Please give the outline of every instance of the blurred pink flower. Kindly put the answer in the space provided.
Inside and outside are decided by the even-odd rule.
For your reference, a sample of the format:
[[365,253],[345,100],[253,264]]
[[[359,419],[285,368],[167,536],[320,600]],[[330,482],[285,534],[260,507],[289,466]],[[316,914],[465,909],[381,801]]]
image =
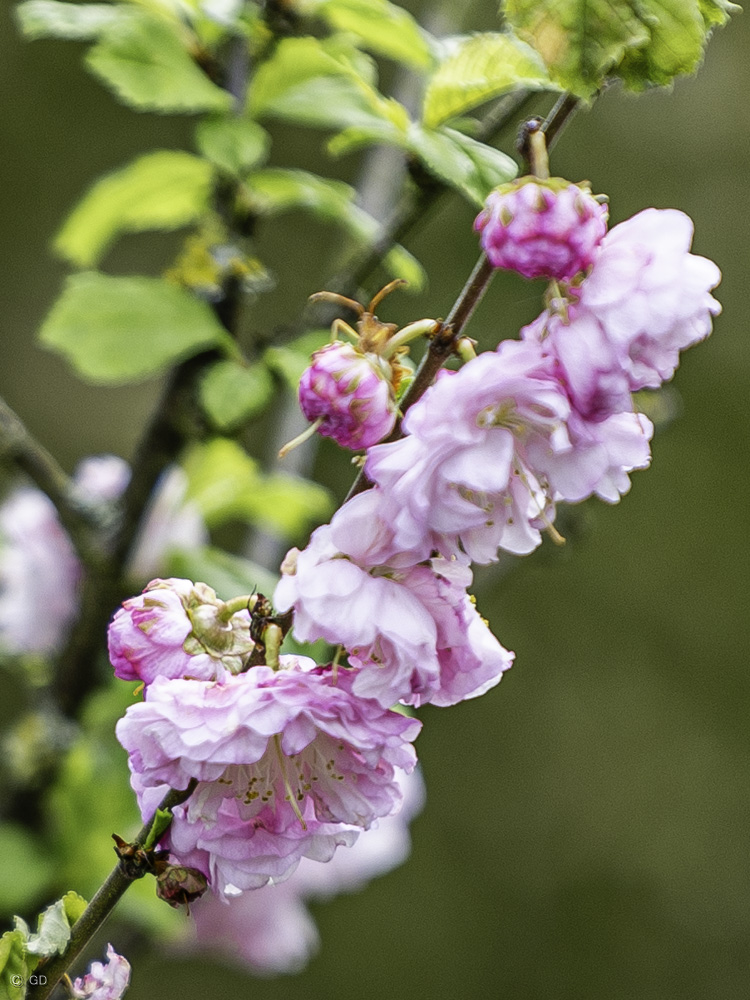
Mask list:
[[76,978],[72,986],[72,996],[78,1000],[120,1000],[129,986],[131,967],[127,960],[116,953],[111,944],[107,945],[107,963],[93,962],[85,976],[81,978]]

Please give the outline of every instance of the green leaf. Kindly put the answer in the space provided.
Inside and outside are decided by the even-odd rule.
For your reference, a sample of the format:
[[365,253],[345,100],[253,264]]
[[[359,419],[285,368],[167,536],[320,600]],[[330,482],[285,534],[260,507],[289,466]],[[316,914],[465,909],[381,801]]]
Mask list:
[[72,212],[55,240],[55,248],[60,255],[80,267],[89,267],[96,264],[113,240],[121,233],[156,229],[171,230],[197,220],[206,209],[211,191],[212,168],[209,162],[185,152],[164,150],[144,155],[125,167],[97,181]]
[[170,25],[164,19],[135,10],[103,33],[101,39],[89,52],[85,61],[89,68],[112,89],[123,102],[140,110],[186,113],[229,109],[232,101],[230,95],[212,83],[192,59],[177,33],[181,29],[178,24]]
[[741,13],[742,9],[740,5],[734,3],[729,0],[698,0],[700,10],[707,27],[725,24],[731,14],[737,13]]
[[383,97],[368,81],[370,64],[352,58],[350,53],[336,45],[334,39],[324,42],[308,37],[283,39],[277,46],[273,56],[258,69],[249,92],[250,109],[254,116],[277,117],[309,126],[334,128],[375,127],[396,138],[408,127],[408,115],[404,107],[394,100]]
[[210,161],[228,173],[237,175],[265,161],[270,145],[270,138],[265,130],[251,119],[234,117],[216,117],[204,118],[199,124],[196,131],[196,142],[201,153]]
[[26,0],[15,8],[15,14],[22,32],[27,38],[34,39],[45,37],[53,37],[72,40],[88,40],[96,38],[106,29],[121,21],[123,16],[122,7],[99,3],[67,3],[56,0]]
[[54,875],[54,863],[47,848],[29,831],[10,823],[1,823],[0,828],[0,856],[3,860],[3,865],[6,870],[13,873],[13,878],[0,879],[0,911],[7,913],[25,910],[42,894]]
[[114,277],[94,272],[83,272],[69,278],[61,296],[55,304],[43,325],[40,336],[46,346],[62,353],[82,376],[94,382],[112,384],[140,380],[156,375],[178,361],[221,343],[226,335],[210,307],[180,288],[155,278],[139,277]]
[[327,219],[340,220],[345,217],[354,199],[355,192],[351,185],[302,170],[282,168],[267,168],[253,173],[246,179],[246,187],[253,212],[260,215],[272,215],[294,208],[304,208]]
[[433,174],[462,193],[477,206],[482,206],[488,194],[493,188],[514,178],[518,169],[514,160],[493,147],[486,145],[450,128],[431,129],[415,126],[409,135],[413,151]]
[[538,54],[531,48],[508,34],[486,33],[453,40],[450,54],[440,64],[428,83],[423,106],[423,122],[429,127],[434,127],[508,91],[521,87],[535,89],[552,87],[547,70]]
[[[279,168],[267,168],[249,175],[244,188],[252,210],[257,215],[272,215],[293,209],[303,209],[311,212],[320,218],[340,224],[355,238],[366,245],[375,242],[380,230],[378,222],[354,203],[357,191],[348,184],[302,170]],[[424,273],[418,261],[402,247],[394,246],[384,259],[384,263],[394,277],[404,277],[412,283],[416,292],[424,285]]]
[[227,600],[240,594],[258,592],[271,596],[279,579],[263,567],[243,558],[213,547],[205,547],[188,551],[175,552],[171,555],[168,566],[169,575],[205,582],[213,588],[221,599]]
[[418,259],[401,245],[396,244],[388,251],[383,260],[385,266],[393,277],[405,279],[408,283],[408,290],[412,293],[421,292],[427,285],[427,275],[422,265]]
[[327,491],[318,485],[284,473],[264,475],[257,464],[236,442],[223,438],[217,438],[208,443],[194,446],[189,452],[184,464],[189,480],[187,498],[196,503],[209,527],[213,527],[230,520],[250,521],[286,538],[299,534],[313,522],[325,520],[332,508],[332,500]]
[[26,955],[26,937],[20,929],[4,933],[0,939],[0,1000],[22,1000],[26,995],[26,984],[29,973],[29,965]]
[[431,47],[426,35],[411,15],[401,7],[384,0],[309,0],[303,6],[303,12],[316,14],[324,19],[332,28],[349,32],[357,36],[364,47],[375,53],[395,60],[418,70],[424,70],[432,64],[433,58]]
[[669,86],[677,76],[693,73],[699,67],[708,35],[705,21],[699,6],[699,0],[647,0],[646,11],[651,15],[645,23],[651,35],[648,44],[640,48],[628,49],[616,73],[630,90],[640,91],[649,86]]
[[66,916],[71,928],[80,918],[86,910],[88,903],[80,894],[71,890],[65,894],[62,898]]
[[70,938],[70,932],[71,928],[66,914],[64,901],[61,899],[45,909],[39,917],[37,933],[30,936],[25,947],[29,953],[43,957],[49,957],[55,954],[61,954],[65,949]]
[[207,371],[200,383],[200,399],[202,407],[216,429],[222,431],[232,430],[251,418],[263,412],[272,397],[273,391],[273,381],[266,366],[261,363],[244,366],[230,360],[224,360],[216,363]]
[[516,33],[540,53],[554,80],[579,97],[588,98],[611,76],[621,76],[630,89],[641,90],[649,86],[670,84],[676,76],[693,72],[700,63],[711,25],[724,22],[731,9],[723,0],[505,0],[506,17]]
[[280,472],[264,478],[259,488],[243,497],[243,511],[250,520],[271,533],[290,540],[297,538],[311,527],[327,520],[334,510],[333,498],[325,488],[316,483],[287,473]]
[[309,366],[312,354],[331,340],[330,330],[315,329],[309,332],[286,345],[281,345],[269,347],[264,354],[264,360],[269,367],[285,380],[291,389],[296,392],[303,372]]

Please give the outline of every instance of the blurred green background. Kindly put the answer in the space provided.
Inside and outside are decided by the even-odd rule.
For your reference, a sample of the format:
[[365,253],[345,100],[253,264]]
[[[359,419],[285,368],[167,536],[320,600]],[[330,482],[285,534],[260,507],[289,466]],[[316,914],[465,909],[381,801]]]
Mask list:
[[[516,665],[497,690],[450,710],[425,709],[419,746],[429,803],[414,825],[410,863],[362,892],[315,908],[323,950],[302,976],[252,981],[235,970],[147,951],[128,954],[135,968],[131,1000],[151,997],[356,998],[547,997],[563,1000],[745,1000],[750,994],[750,826],[748,710],[748,392],[750,369],[747,305],[750,201],[750,20],[740,15],[710,43],[703,71],[674,89],[634,99],[614,89],[573,121],[553,155],[553,171],[610,194],[613,224],[650,205],[681,208],[696,222],[695,251],[716,260],[725,276],[717,294],[725,309],[710,340],[687,353],[667,398],[677,417],[655,435],[653,469],[635,474],[631,492],[618,507],[594,502],[568,511],[562,524],[569,543],[477,575],[477,600],[502,642],[517,653]],[[79,383],[62,361],[35,346],[35,333],[60,288],[65,269],[48,251],[49,240],[91,180],[145,150],[191,146],[192,120],[135,114],[121,106],[81,69],[82,45],[19,41],[6,0],[0,10],[2,286],[0,392],[69,470],[82,455],[106,451],[129,457],[160,385],[99,389]],[[407,243],[426,265],[431,287],[417,297],[394,295],[380,316],[397,322],[446,313],[477,256],[471,208],[451,197]],[[259,252],[284,283],[258,305],[257,324],[294,322],[307,296],[326,281],[321,261],[336,244],[337,233],[294,215],[259,233]],[[468,331],[489,346],[538,313],[540,285],[498,277]],[[275,128],[273,159],[356,180],[359,161],[326,162],[318,133]],[[122,240],[104,263],[112,272],[158,273],[175,249],[177,238],[141,236]],[[352,475],[346,461],[325,446],[318,455],[319,477],[343,496]],[[461,6],[459,29],[497,28],[494,5],[483,0]]]

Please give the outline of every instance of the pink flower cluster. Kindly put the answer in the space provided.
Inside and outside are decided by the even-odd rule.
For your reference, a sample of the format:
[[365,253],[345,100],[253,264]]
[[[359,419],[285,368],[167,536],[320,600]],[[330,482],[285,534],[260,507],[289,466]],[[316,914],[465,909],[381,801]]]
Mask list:
[[[182,864],[199,869],[238,919],[253,922],[253,905],[241,894],[291,878],[290,889],[276,888],[274,918],[290,920],[298,932],[287,952],[266,948],[262,931],[241,953],[251,964],[268,969],[293,964],[309,951],[314,937],[304,910],[311,861],[332,861],[336,851],[397,817],[416,758],[412,745],[421,724],[391,706],[451,705],[480,695],[497,684],[513,660],[482,619],[469,592],[472,562],[492,563],[501,552],[529,553],[553,527],[557,505],[597,496],[614,503],[629,489],[629,473],[649,465],[652,424],[636,411],[631,393],[672,377],[680,350],[707,336],[720,307],[710,292],[721,276],[713,263],[689,253],[692,225],[680,212],[647,210],[601,238],[602,213],[578,202],[577,187],[556,215],[531,204],[545,231],[561,218],[570,229],[577,212],[586,232],[587,273],[566,262],[564,275],[578,274],[517,340],[509,340],[439,377],[405,416],[400,440],[369,447],[364,468],[373,487],[344,503],[330,523],[315,530],[306,549],[288,552],[270,610],[259,616],[242,597],[224,604],[207,586],[180,580],[156,581],[119,611],[110,628],[110,655],[118,676],[145,682],[144,701],[129,708],[116,733],[129,754],[132,780],[144,817],[151,815],[167,790],[193,788],[162,842]],[[339,649],[333,664],[319,666],[305,657],[270,653],[264,629],[287,627],[290,611],[298,641],[324,640]],[[211,898],[196,904],[198,929],[212,936]],[[341,379],[342,395],[351,397],[351,387]],[[523,230],[528,249],[533,224]]]

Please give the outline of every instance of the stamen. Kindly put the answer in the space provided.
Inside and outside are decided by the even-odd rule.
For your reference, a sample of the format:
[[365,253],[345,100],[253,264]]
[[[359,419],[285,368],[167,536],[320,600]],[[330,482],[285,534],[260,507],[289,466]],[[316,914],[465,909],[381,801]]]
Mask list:
[[278,452],[278,458],[283,459],[289,452],[305,442],[315,434],[325,418],[321,416],[314,421],[308,428],[299,435],[284,445]]
[[307,831],[307,826],[298,805],[288,777],[286,765],[286,759],[281,747],[280,738],[279,734],[275,734],[273,738],[280,767],[283,781],[287,794],[287,800],[289,801],[293,811],[300,822],[303,830]]

